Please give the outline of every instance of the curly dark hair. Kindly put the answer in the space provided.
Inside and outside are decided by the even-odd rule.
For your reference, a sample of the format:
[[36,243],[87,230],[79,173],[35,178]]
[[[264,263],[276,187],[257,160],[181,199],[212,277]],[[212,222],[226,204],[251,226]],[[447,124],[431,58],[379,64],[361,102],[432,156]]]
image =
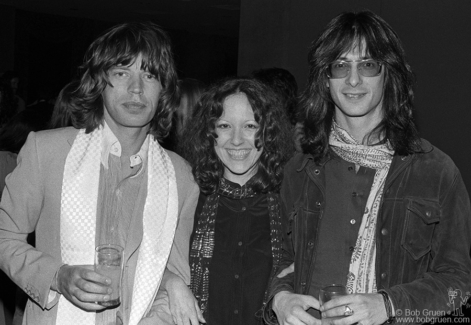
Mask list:
[[343,13],[331,20],[318,39],[312,43],[308,58],[310,68],[307,86],[302,94],[300,104],[300,116],[304,123],[304,135],[300,142],[304,152],[312,154],[317,162],[328,154],[328,141],[335,109],[335,105],[330,95],[328,85],[327,69],[329,64],[337,59],[343,54],[358,46],[360,51],[364,50],[370,57],[381,62],[385,71],[385,81],[383,101],[384,118],[379,124],[368,136],[374,134],[383,134],[382,143],[388,141],[397,154],[404,155],[420,150],[418,133],[414,122],[413,109],[413,86],[415,79],[410,67],[405,59],[405,52],[398,36],[390,26],[380,17],[369,11]]
[[294,151],[291,139],[289,120],[283,107],[270,87],[256,80],[247,78],[230,78],[218,82],[211,86],[202,96],[192,116],[191,123],[183,135],[183,150],[184,156],[191,164],[194,177],[202,192],[208,195],[213,193],[217,190],[220,178],[224,175],[224,165],[216,154],[215,147],[217,137],[215,127],[217,121],[223,113],[225,99],[231,95],[241,93],[245,94],[253,110],[256,122],[261,126],[256,135],[255,147],[263,149],[258,164],[257,173],[246,183],[255,191],[264,193],[279,191],[283,175],[283,169],[284,165]]
[[118,25],[108,30],[91,44],[86,52],[83,65],[79,68],[80,84],[77,90],[73,92],[71,100],[75,103],[71,111],[73,125],[77,128],[86,128],[86,132],[91,132],[102,123],[104,111],[102,94],[107,85],[112,86],[107,75],[109,69],[119,64],[127,66],[133,64],[138,56],[142,54],[142,64],[141,68],[157,76],[162,85],[162,91],[159,99],[157,111],[151,123],[150,132],[160,140],[166,137],[171,126],[171,116],[175,106],[175,102],[178,97],[177,90],[177,76],[174,64],[169,36],[159,26],[150,22],[132,22]]

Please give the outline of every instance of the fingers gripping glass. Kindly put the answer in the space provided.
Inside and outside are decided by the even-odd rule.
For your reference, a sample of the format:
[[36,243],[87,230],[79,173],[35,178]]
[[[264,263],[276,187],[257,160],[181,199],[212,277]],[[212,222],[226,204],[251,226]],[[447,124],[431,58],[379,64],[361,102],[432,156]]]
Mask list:
[[364,77],[373,77],[377,76],[381,73],[382,67],[382,63],[376,60],[370,59],[365,60],[353,60],[355,61],[338,60],[331,63],[328,67],[328,77],[331,79],[338,79],[347,77],[352,68],[352,63],[357,63],[356,68],[359,74]]

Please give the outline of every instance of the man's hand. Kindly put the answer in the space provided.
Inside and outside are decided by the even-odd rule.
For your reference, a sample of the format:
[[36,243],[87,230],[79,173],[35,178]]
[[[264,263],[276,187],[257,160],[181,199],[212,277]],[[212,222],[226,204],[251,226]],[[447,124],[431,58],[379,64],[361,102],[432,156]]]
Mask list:
[[180,277],[168,271],[165,287],[167,291],[169,299],[169,307],[175,324],[180,325],[198,325],[201,323],[206,323],[202,313],[198,305],[198,302],[189,288]]
[[[383,324],[387,319],[387,314],[382,295],[375,293],[370,294],[354,294],[342,296],[339,296],[323,304],[321,308],[323,321],[323,324],[345,325],[358,323],[364,325],[370,325]],[[354,312],[349,316],[334,320],[327,319],[331,317],[345,316],[346,305]]]
[[110,285],[111,283],[111,279],[105,276],[99,274],[94,271],[94,266],[90,265],[63,265],[59,270],[57,276],[57,290],[62,293],[66,299],[76,306],[86,311],[97,311],[106,308],[96,303],[101,302],[108,301],[112,292]]
[[308,314],[306,311],[310,308],[320,309],[318,300],[311,296],[296,294],[285,291],[281,291],[274,296],[273,301],[272,310],[276,313],[278,321],[280,325],[299,325],[303,324],[310,325],[316,325],[321,324],[321,321]]

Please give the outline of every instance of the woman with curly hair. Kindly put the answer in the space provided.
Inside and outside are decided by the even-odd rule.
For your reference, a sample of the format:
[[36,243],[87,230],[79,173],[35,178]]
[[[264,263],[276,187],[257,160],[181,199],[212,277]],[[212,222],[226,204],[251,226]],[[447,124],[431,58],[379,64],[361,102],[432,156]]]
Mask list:
[[192,166],[193,174],[201,192],[196,212],[190,252],[191,288],[194,299],[176,277],[166,283],[172,315],[176,324],[187,324],[189,318],[192,325],[204,320],[209,324],[260,324],[259,312],[266,301],[268,282],[277,270],[281,254],[281,232],[279,194],[284,164],[293,152],[289,122],[284,109],[273,92],[265,85],[253,79],[234,78],[221,81],[209,88],[202,96],[193,114],[189,127],[184,134],[183,153]]

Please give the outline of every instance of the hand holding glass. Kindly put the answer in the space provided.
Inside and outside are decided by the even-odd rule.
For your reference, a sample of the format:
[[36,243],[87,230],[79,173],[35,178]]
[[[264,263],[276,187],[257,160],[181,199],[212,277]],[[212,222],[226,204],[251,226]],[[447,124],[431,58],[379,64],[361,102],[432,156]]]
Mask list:
[[101,305],[107,307],[112,307],[120,304],[120,289],[123,261],[123,247],[116,245],[107,244],[103,245],[96,246],[95,259],[95,272],[108,277],[111,279],[111,286],[112,292],[109,300],[104,302],[97,302]]
[[[345,285],[336,284],[332,284],[321,289],[320,292],[319,297],[319,301],[321,306],[325,303],[329,301],[338,296],[348,295]],[[338,317],[332,317],[332,319],[338,319],[343,317],[345,316],[342,316]]]

